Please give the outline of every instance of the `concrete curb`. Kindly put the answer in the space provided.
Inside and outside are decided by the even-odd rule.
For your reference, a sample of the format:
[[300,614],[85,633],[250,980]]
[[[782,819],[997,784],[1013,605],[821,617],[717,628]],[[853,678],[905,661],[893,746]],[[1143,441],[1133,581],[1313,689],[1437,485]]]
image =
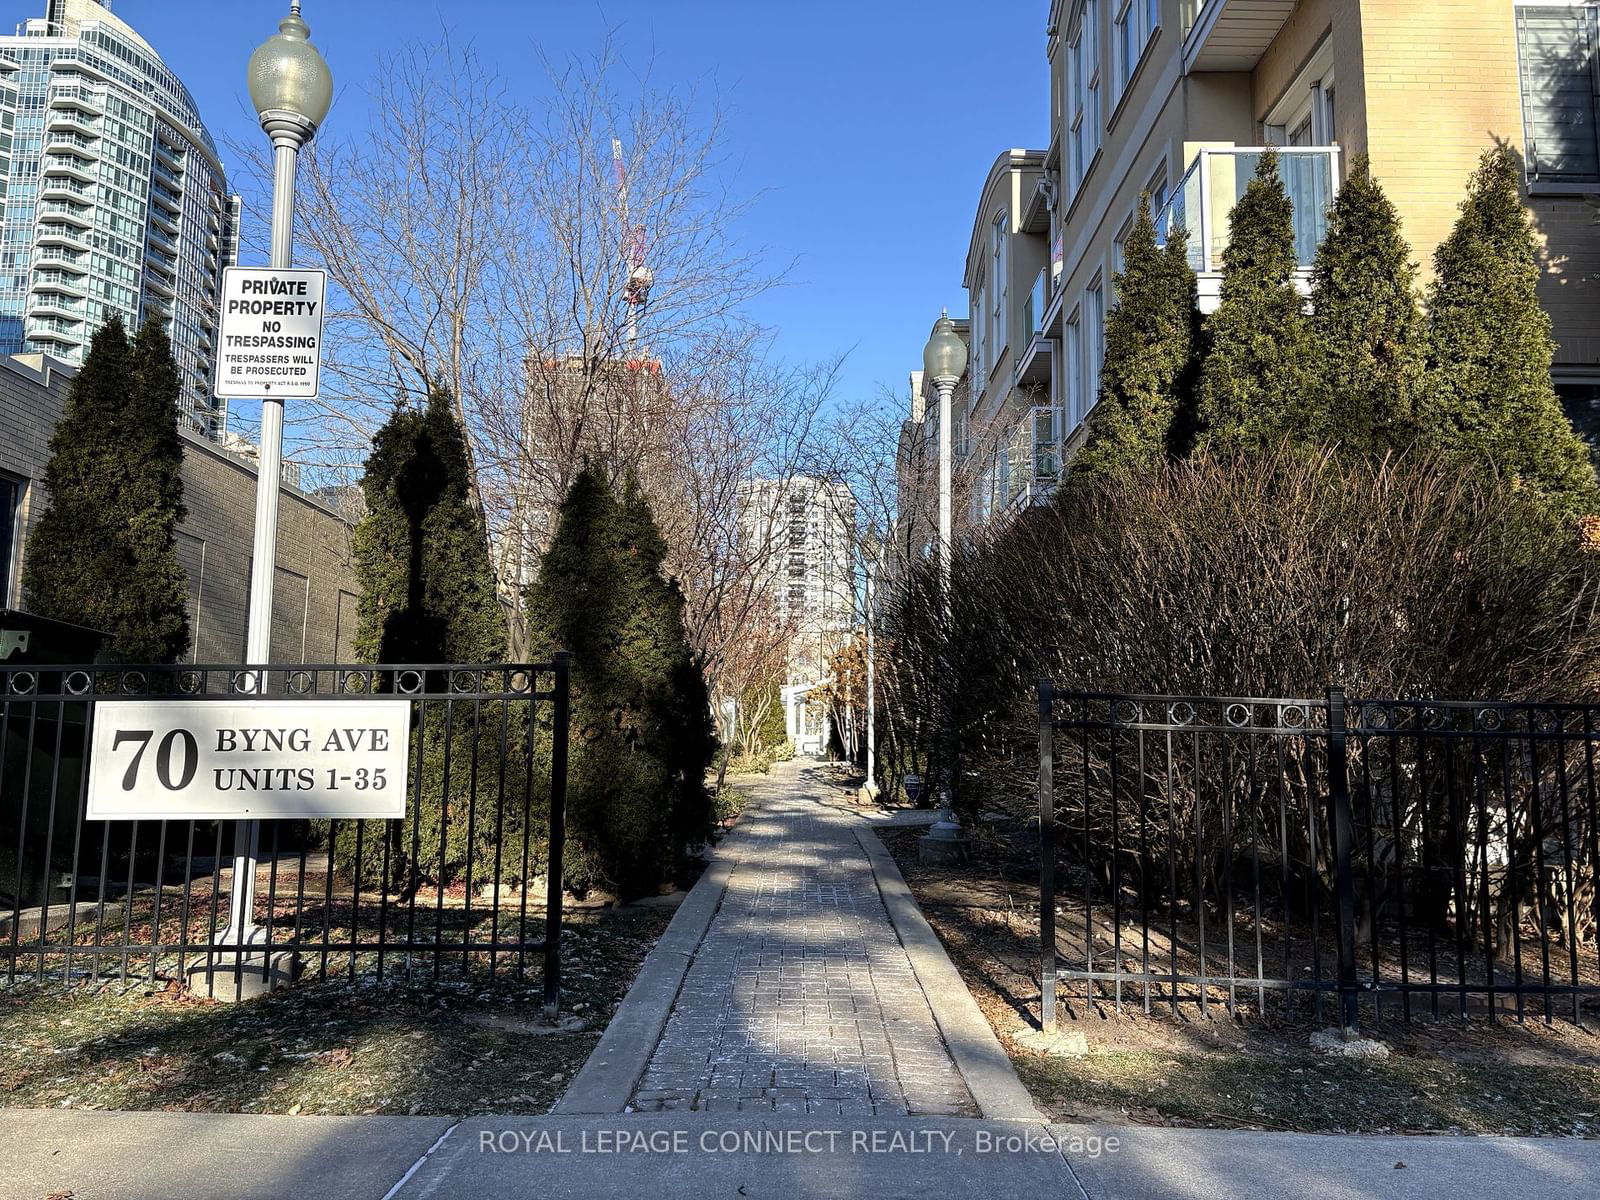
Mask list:
[[602,1037],[566,1091],[551,1111],[551,1115],[622,1114],[658,1043],[691,962],[721,904],[730,875],[741,857],[744,820],[743,815],[719,844],[712,861],[677,910],[658,944],[652,949]]
[[913,897],[895,861],[871,827],[857,823],[855,834],[871,865],[885,907],[953,1059],[984,1119],[1045,1122],[1017,1075],[1011,1061]]

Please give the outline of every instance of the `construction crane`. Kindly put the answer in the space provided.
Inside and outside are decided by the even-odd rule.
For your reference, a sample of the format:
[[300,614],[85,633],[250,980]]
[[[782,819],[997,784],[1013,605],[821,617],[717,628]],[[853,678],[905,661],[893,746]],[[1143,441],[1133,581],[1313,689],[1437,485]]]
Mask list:
[[624,268],[629,272],[623,298],[628,310],[625,338],[629,360],[634,358],[637,345],[639,322],[648,301],[654,277],[647,263],[648,249],[648,234],[644,226],[633,224],[630,205],[628,173],[621,139],[613,138],[613,155],[618,191],[617,203],[622,234],[621,250]]

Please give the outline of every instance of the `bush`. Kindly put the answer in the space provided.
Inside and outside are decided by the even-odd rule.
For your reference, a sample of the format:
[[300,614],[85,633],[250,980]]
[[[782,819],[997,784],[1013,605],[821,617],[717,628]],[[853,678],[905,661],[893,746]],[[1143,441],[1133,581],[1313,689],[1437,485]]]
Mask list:
[[566,881],[577,892],[597,885],[624,895],[645,894],[685,863],[689,848],[709,837],[713,803],[704,778],[716,750],[704,677],[685,636],[681,590],[661,571],[666,547],[647,504],[631,480],[620,499],[603,476],[588,466],[575,479],[561,506],[555,534],[527,597],[530,644],[540,654],[564,648],[572,654],[572,742],[569,775]]
[[517,887],[542,871],[548,846],[548,733],[535,749],[532,785],[529,789],[526,706],[487,702],[475,714],[471,705],[461,703],[448,718],[441,704],[430,704],[420,727],[413,730],[407,762],[415,773],[421,744],[420,778],[413,779],[405,821],[339,821],[332,843],[333,866],[342,878],[357,879],[358,839],[361,886],[407,894],[421,887],[468,887],[473,893],[496,884]]
[[[958,800],[966,807],[1031,796],[1036,782],[1036,681],[1050,676],[1062,690],[1316,697],[1332,684],[1372,697],[1558,699],[1591,696],[1600,677],[1600,562],[1527,491],[1481,473],[1420,458],[1349,464],[1328,455],[1281,450],[1261,457],[1208,458],[1066,490],[1051,506],[1028,511],[987,541],[957,552],[950,623],[944,621],[931,571],[908,579],[888,613],[900,701],[895,719],[907,730],[937,730],[940,670],[951,671]],[[938,738],[922,733],[932,777],[945,752]]]
[[186,515],[181,474],[184,447],[178,430],[181,381],[166,336],[156,322],[149,322],[131,342],[115,316],[95,334],[89,351],[70,386],[65,410],[53,433],[43,481],[49,499],[29,539],[22,578],[25,607],[37,615],[97,629],[107,636],[101,652],[109,661],[129,663],[174,663],[189,649],[188,579],[176,552],[176,531]]

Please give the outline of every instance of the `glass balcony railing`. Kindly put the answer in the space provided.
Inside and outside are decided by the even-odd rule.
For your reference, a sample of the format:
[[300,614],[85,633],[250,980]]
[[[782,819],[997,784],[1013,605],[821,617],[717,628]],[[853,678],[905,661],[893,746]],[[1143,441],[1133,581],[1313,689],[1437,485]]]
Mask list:
[[1025,307],[1026,335],[1030,341],[1043,332],[1043,324],[1048,304],[1048,268],[1041,270],[1026,300]]
[[1003,507],[1022,506],[1048,497],[1059,483],[1061,468],[1061,431],[1060,410],[1054,407],[1040,406],[1028,410],[1013,429],[997,466],[996,475],[1000,485],[997,500]]
[[[1168,204],[1156,218],[1157,227],[1164,232],[1182,227],[1185,233],[1190,266],[1200,275],[1221,273],[1224,253],[1231,237],[1231,213],[1254,176],[1265,147],[1201,149]],[[1278,147],[1280,175],[1293,206],[1293,222],[1298,266],[1309,271],[1327,228],[1327,210],[1338,188],[1339,147]]]

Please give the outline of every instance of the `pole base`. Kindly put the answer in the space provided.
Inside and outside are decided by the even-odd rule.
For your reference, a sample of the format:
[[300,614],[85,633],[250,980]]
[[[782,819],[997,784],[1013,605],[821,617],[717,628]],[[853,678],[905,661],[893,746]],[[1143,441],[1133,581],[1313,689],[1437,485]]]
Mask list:
[[269,957],[262,953],[236,954],[226,950],[214,955],[209,967],[204,960],[189,964],[186,971],[188,989],[192,994],[226,1002],[255,999],[293,983],[300,976],[302,964],[299,956],[291,951],[276,951]]
[[970,853],[970,838],[958,832],[954,836],[932,832],[918,839],[918,856],[920,864],[926,866],[954,866],[966,861]]

